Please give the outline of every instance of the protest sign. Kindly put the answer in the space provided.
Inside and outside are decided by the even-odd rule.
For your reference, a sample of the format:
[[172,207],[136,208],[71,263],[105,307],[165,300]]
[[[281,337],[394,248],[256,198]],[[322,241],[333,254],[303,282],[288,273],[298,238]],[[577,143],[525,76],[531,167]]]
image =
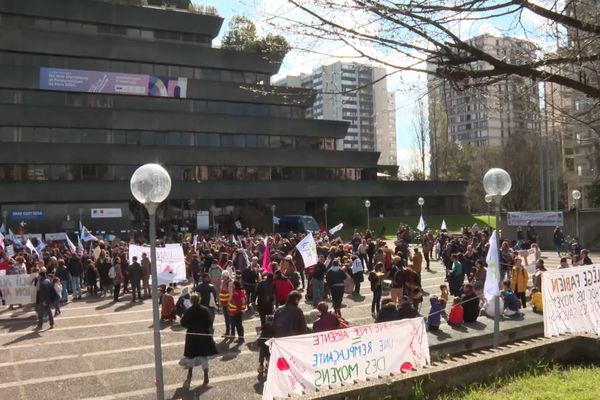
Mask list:
[[593,265],[545,271],[542,276],[542,291],[544,326],[544,336],[549,337],[566,333],[575,333],[592,332],[600,335],[600,266]]
[[316,248],[316,244],[312,233],[308,233],[302,241],[298,243],[296,247],[300,253],[303,259],[305,267],[308,267],[314,265],[318,262],[318,258]]
[[343,383],[352,383],[356,380],[364,380],[395,372],[407,371],[420,366],[429,365],[430,359],[427,334],[423,317],[361,326],[338,330],[271,339],[268,343],[271,353],[268,374],[263,393],[263,400],[270,400],[296,394],[309,393],[330,386],[339,386]]
[[34,281],[37,276],[37,272],[36,274],[26,275],[4,275],[0,276],[0,290],[2,291],[2,295],[7,305],[18,304],[26,304],[35,303],[36,297],[36,289]]
[[[166,247],[156,247],[157,261],[158,284],[167,284],[186,280],[185,261],[182,247],[178,244],[167,244]],[[141,262],[142,257],[142,253],[146,253],[150,259],[150,248],[131,244],[129,246],[129,262],[132,263],[132,257],[135,256],[138,258],[138,262]]]
[[564,223],[563,212],[508,212],[507,215],[508,226],[526,226],[530,221],[535,226],[563,226]]

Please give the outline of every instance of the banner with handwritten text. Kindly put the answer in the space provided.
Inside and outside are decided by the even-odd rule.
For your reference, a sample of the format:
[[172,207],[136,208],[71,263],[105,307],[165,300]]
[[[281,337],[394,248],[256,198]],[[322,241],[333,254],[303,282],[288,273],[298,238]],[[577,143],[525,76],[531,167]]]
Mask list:
[[263,392],[263,400],[269,400],[295,394],[309,393],[332,386],[339,386],[343,383],[351,383],[357,380],[361,381],[395,372],[407,371],[430,363],[428,339],[423,318],[417,318],[353,327],[345,329],[314,333],[304,335],[276,338],[269,340],[271,354],[267,379]]
[[36,299],[36,295],[35,278],[37,277],[37,273],[29,275],[25,274],[17,275],[0,275],[0,291],[2,292],[2,296],[5,301],[5,304],[9,305],[18,304],[26,304],[35,303]]
[[[156,247],[157,263],[158,285],[184,281],[186,279],[185,260],[183,250],[180,244],[167,244],[166,247]],[[150,258],[150,248],[133,244],[129,244],[129,263],[132,263],[133,256],[136,256],[139,263],[141,263],[143,252]]]
[[582,333],[586,332],[600,334],[600,265],[589,265],[543,272],[542,278],[542,293],[544,317],[544,335],[549,337],[566,333]]

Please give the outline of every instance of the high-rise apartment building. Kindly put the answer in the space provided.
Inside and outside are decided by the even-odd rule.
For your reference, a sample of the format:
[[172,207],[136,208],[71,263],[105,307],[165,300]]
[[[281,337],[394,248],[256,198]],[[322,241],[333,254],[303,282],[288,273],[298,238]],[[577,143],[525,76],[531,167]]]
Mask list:
[[[528,134],[539,134],[539,91],[537,83],[530,79],[516,76],[511,76],[484,87],[474,85],[459,89],[447,81],[429,74],[428,82],[430,126],[439,126],[440,112],[432,112],[433,108],[440,110],[447,118],[447,133],[436,129],[436,135],[447,135],[447,139],[458,143],[476,146],[499,145],[512,136]],[[487,34],[470,39],[477,47],[508,62],[517,64],[532,58],[533,46],[529,41],[508,37],[497,37]],[[492,67],[487,62],[474,61],[471,65],[474,70],[484,70]],[[428,63],[428,70],[433,71],[438,65]]]
[[[587,194],[588,187],[598,176],[598,166],[600,159],[597,154],[598,150],[598,132],[600,132],[600,111],[594,101],[581,92],[550,82],[544,82],[544,126],[543,133],[548,140],[561,147],[561,173],[569,195],[575,188],[583,192],[581,207],[588,207]],[[557,50],[556,56],[574,60],[598,54],[599,49],[594,35],[567,28],[565,45]],[[554,66],[560,74],[596,87],[600,86],[598,74],[600,70],[600,62],[576,62]],[[567,15],[578,20],[595,22],[600,11],[597,2],[586,0],[568,3],[565,11]],[[570,198],[563,198],[568,204],[574,201]]]
[[344,120],[350,123],[347,134],[343,139],[338,139],[334,145],[338,150],[375,151],[380,152],[379,165],[397,165],[395,113],[395,106],[394,95],[387,90],[387,74],[384,68],[373,67],[356,63],[337,62],[333,64],[316,68],[311,74],[302,74],[298,76],[289,76],[277,82],[276,85],[292,87],[299,87],[316,90],[317,95],[313,107],[308,110],[307,118],[335,120]]

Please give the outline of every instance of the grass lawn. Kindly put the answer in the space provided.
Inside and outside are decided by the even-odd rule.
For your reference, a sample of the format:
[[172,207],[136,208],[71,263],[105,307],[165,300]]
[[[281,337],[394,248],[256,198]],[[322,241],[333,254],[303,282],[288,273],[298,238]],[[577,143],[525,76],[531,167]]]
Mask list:
[[503,378],[499,378],[497,382],[486,385],[477,385],[449,394],[442,394],[435,398],[439,400],[542,400],[595,400],[600,399],[600,388],[597,383],[600,378],[600,366],[556,366],[540,371],[528,370],[521,376],[514,376]]
[[[438,216],[425,216],[424,217],[426,223],[430,229],[437,230],[441,229],[442,220],[445,220],[448,230],[452,232],[460,232],[463,226],[471,226],[475,223],[482,227],[488,224],[488,215],[460,215]],[[405,224],[416,230],[419,220],[419,216],[377,218],[372,216],[370,220],[370,227],[378,237],[383,226],[385,228],[384,232],[386,239],[395,239],[395,233],[400,224]],[[345,226],[340,233],[343,240],[349,240],[352,236],[352,232],[356,228],[364,232],[366,225],[359,226]],[[495,228],[496,223],[495,216],[490,216],[490,225]]]

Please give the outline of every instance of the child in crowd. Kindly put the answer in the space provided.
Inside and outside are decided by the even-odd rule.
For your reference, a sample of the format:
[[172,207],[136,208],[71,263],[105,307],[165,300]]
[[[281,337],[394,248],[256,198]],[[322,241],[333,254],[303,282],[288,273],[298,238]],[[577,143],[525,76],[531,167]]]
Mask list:
[[460,303],[460,297],[455,297],[453,301],[453,305],[451,307],[448,320],[449,325],[460,325],[463,323],[464,315],[464,311],[463,307]]
[[446,284],[442,284],[441,286],[440,284],[440,291],[441,293],[439,297],[440,301],[443,301],[445,305],[446,304],[447,304],[449,300],[449,294],[448,287]]
[[521,302],[514,293],[511,288],[511,281],[507,280],[503,282],[503,290],[501,294],[504,302],[504,308],[503,315],[510,317],[519,315],[519,310],[521,306]]
[[412,291],[412,300],[414,309],[420,312],[422,303],[423,301],[423,292],[421,288],[419,287],[415,287]]
[[63,289],[63,287],[61,283],[60,278],[54,276],[53,281],[53,285],[54,289],[58,295],[58,299],[54,302],[55,309],[54,316],[60,315],[61,314],[60,305],[61,297]]
[[533,311],[537,313],[543,313],[543,305],[541,291],[537,288],[533,287],[531,291],[531,303],[533,307]]
[[172,323],[176,318],[175,311],[175,302],[173,294],[175,289],[172,287],[167,287],[165,295],[164,293],[161,309],[161,320],[167,320]]
[[427,320],[428,331],[438,331],[441,321],[441,316],[444,311],[445,307],[445,303],[440,299],[437,296],[433,295],[430,299],[431,308]]

